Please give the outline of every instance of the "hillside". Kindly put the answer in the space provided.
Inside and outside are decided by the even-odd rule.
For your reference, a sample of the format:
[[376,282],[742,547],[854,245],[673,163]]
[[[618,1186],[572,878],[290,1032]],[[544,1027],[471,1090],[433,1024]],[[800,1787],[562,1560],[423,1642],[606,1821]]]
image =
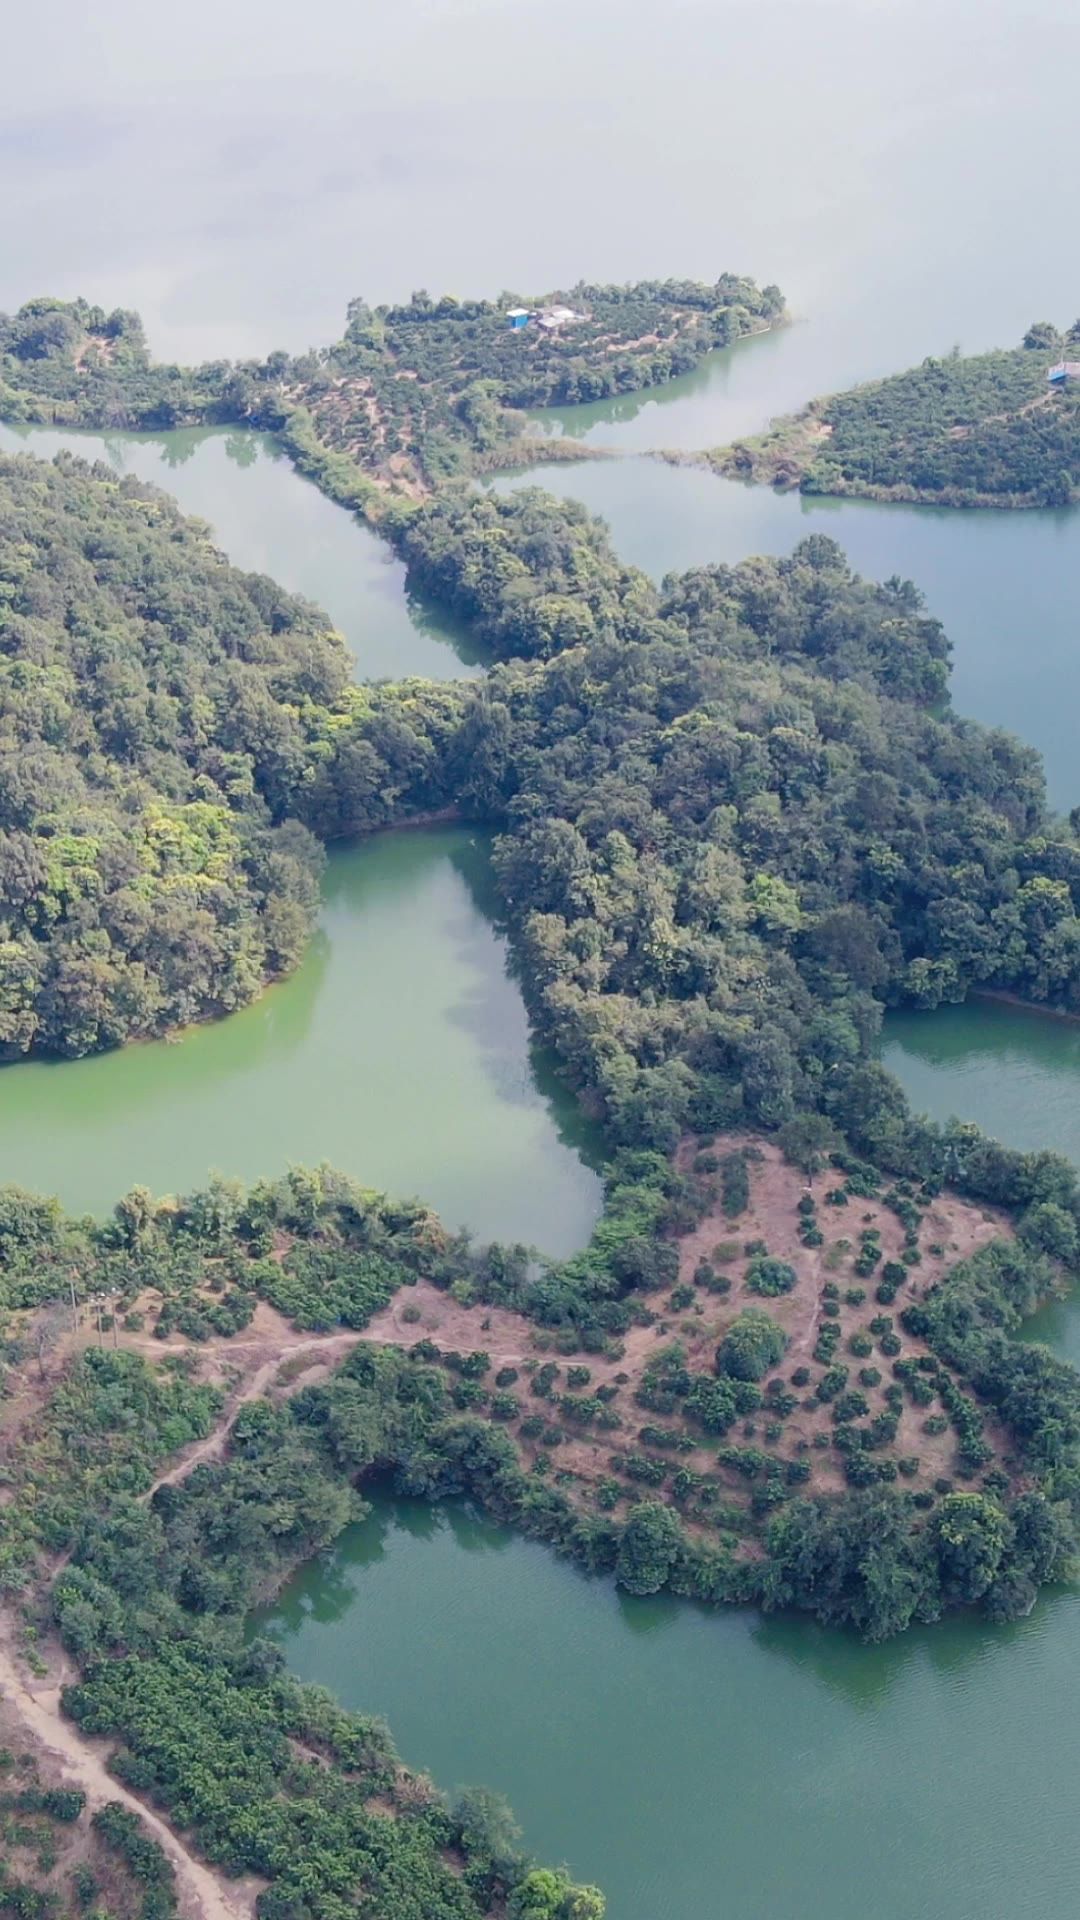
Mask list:
[[0,459],[0,1051],[80,1054],[237,1008],[299,959],[313,922],[323,853],[291,813],[291,793],[332,711],[340,708],[350,679],[347,649],[318,613],[265,578],[240,574],[215,550],[202,523],[185,520],[165,494],[65,457],[52,465],[22,457]]

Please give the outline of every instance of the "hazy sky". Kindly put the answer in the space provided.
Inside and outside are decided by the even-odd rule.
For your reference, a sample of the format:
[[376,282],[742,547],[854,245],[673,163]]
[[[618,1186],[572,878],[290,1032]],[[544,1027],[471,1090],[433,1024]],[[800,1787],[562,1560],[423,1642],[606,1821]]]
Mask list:
[[675,271],[710,277],[727,267],[778,280],[818,326],[833,317],[867,359],[866,334],[881,326],[886,365],[905,343],[1011,339],[1035,310],[1069,320],[1080,305],[1067,210],[1080,34],[1078,0],[1031,7],[1014,0],[712,0],[712,4],[603,0],[308,0],[195,0],[181,9],[148,8],[142,0],[63,1],[53,8],[18,8],[4,24],[8,84],[0,124],[0,306],[48,290],[141,307],[158,351],[183,358],[301,346],[337,332],[350,294],[390,299],[417,287],[485,291]]

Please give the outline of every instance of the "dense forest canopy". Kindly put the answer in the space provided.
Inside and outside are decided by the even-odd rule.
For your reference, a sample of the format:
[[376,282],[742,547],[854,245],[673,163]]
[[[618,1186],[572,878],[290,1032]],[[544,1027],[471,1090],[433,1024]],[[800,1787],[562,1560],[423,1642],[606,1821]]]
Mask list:
[[323,854],[314,837],[292,817],[291,795],[316,744],[348,706],[349,660],[344,644],[316,611],[264,578],[239,574],[213,548],[207,531],[156,490],[62,456],[51,466],[26,457],[0,460],[0,1043],[7,1056],[32,1049],[75,1054],[238,1007],[299,960],[311,927]]
[[[451,492],[405,521],[399,539],[417,578],[473,619],[503,663],[460,697],[460,715],[431,756],[423,704],[391,692],[358,723],[376,762],[375,796],[405,775],[404,804],[452,804],[503,829],[495,860],[534,1009],[576,1083],[601,1104],[616,1142],[670,1147],[686,1125],[779,1125],[801,1107],[826,1107],[845,1130],[870,1135],[905,1113],[898,1087],[869,1062],[883,1005],[903,1000],[930,1007],[986,984],[1072,1007],[1080,1003],[1080,851],[1073,828],[1049,819],[1038,757],[1007,734],[959,720],[943,705],[948,643],[909,582],[872,586],[852,576],[834,542],[814,536],[786,560],[697,569],[654,587],[615,559],[603,529],[580,510],[527,491],[508,500]],[[349,783],[341,761],[326,776]]]
[[[422,493],[448,476],[521,458],[522,409],[584,402],[660,384],[694,367],[707,353],[772,324],[785,311],[780,289],[727,273],[712,284],[657,280],[626,286],[579,285],[537,297],[503,293],[496,302],[415,293],[407,305],[370,307],[360,298],[351,301],[343,340],[297,357],[275,351],[264,362],[212,363],[191,370],[150,363],[138,316],[89,306],[85,301],[36,300],[0,321],[0,418],[88,426],[165,428],[199,421],[244,423],[282,430],[296,412],[306,416],[322,449],[346,454],[384,488]],[[506,315],[516,307],[533,316],[523,328],[511,329]]]
[[811,403],[803,413],[778,422],[764,434],[708,456],[721,471],[815,493],[904,500],[926,500],[948,505],[1068,506],[1080,485],[1080,383],[1049,384],[1050,365],[1080,356],[1080,321],[1063,335],[1047,323],[1033,323],[1020,347],[977,355],[926,359],[918,368]]

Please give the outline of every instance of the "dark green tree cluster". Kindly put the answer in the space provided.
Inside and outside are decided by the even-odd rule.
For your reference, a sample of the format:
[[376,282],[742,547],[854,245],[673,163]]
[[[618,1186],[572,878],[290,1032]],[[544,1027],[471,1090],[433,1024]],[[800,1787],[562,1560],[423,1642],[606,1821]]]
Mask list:
[[[602,1101],[615,1141],[668,1148],[688,1126],[783,1125],[804,1109],[820,1109],[849,1136],[867,1138],[906,1110],[897,1086],[868,1062],[883,1005],[902,1000],[930,1007],[987,984],[1067,1006],[1080,1005],[1080,843],[1047,815],[1038,757],[1009,736],[958,720],[944,705],[948,644],[908,582],[872,586],[852,576],[834,542],[813,536],[788,559],[704,568],[667,580],[660,591],[614,559],[601,528],[584,516],[529,492],[501,501],[450,494],[410,518],[400,537],[418,580],[477,620],[497,651],[517,656],[461,695],[461,721],[439,746],[449,794],[467,813],[504,827],[495,858],[533,1006],[574,1081]],[[378,750],[379,717],[366,736]]]
[[212,547],[201,524],[187,521],[158,491],[63,456],[50,466],[21,456],[0,463],[0,1050],[77,1054],[237,1008],[301,957],[317,903],[322,850],[296,817],[332,720],[348,707],[349,662],[344,645],[314,610],[261,577],[238,574]]

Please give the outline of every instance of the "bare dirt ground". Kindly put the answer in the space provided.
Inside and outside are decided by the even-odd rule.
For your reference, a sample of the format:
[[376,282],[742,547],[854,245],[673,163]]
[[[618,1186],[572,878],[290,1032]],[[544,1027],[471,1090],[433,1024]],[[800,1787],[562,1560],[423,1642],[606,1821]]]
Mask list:
[[162,1846],[174,1868],[181,1911],[186,1920],[251,1920],[260,1884],[251,1879],[231,1882],[208,1867],[148,1804],[127,1789],[107,1771],[108,1743],[87,1738],[61,1714],[60,1688],[75,1675],[65,1666],[63,1655],[54,1658],[48,1675],[38,1678],[29,1676],[13,1643],[13,1625],[10,1616],[0,1615],[0,1727],[8,1744],[31,1750],[45,1779],[84,1791],[89,1813],[110,1801],[122,1803],[138,1815],[151,1836]]

